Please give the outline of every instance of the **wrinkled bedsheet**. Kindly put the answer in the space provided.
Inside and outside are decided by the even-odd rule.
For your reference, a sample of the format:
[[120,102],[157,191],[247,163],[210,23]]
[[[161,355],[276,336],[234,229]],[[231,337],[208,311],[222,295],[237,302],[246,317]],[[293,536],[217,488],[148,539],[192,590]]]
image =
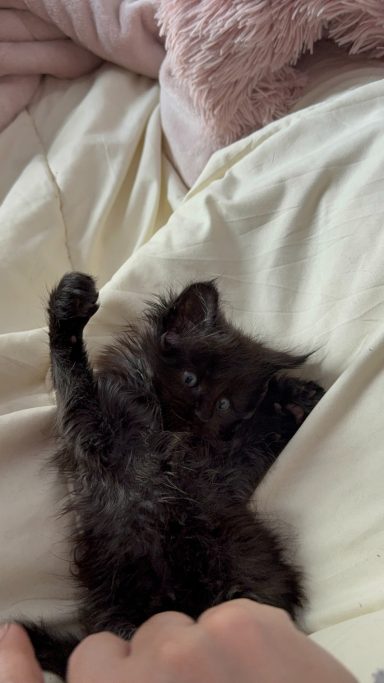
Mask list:
[[383,145],[384,83],[378,66],[357,64],[314,70],[312,86],[289,116],[216,153],[189,192],[167,159],[161,135],[158,86],[152,81],[107,65],[98,72],[71,82],[47,79],[34,103],[0,134],[0,432],[0,617],[43,617],[60,626],[73,622],[75,598],[69,574],[66,520],[56,518],[56,509],[64,491],[44,464],[53,448],[52,427],[55,409],[49,374],[48,344],[44,309],[48,291],[66,270],[79,269],[97,275],[102,307],[87,328],[87,341],[92,354],[143,309],[145,299],[170,285],[181,286],[192,278],[217,277],[230,317],[249,331],[258,333],[282,348],[315,352],[304,373],[321,381],[329,390],[278,460],[256,494],[255,505],[294,536],[295,554],[306,570],[309,602],[304,615],[304,626],[313,637],[343,660],[363,683],[371,683],[373,671],[384,667],[384,483],[383,359],[384,341],[384,176]]

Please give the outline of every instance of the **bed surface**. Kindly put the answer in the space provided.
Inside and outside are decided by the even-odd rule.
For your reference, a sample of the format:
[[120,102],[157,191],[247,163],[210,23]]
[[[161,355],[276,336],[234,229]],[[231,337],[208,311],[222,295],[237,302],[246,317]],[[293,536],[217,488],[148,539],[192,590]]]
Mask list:
[[383,357],[384,341],[384,177],[383,146],[384,83],[382,65],[355,62],[315,70],[312,85],[292,114],[215,154],[189,192],[167,159],[162,140],[156,83],[111,66],[71,83],[47,79],[29,110],[22,113],[0,136],[0,327],[0,617],[44,617],[64,626],[74,619],[74,594],[69,577],[65,522],[54,515],[63,492],[44,465],[53,447],[54,398],[51,389],[44,307],[48,291],[66,271],[76,269],[97,275],[102,307],[86,329],[90,352],[95,352],[143,308],[145,299],[171,284],[180,287],[189,279],[217,277],[230,317],[249,331],[256,332],[279,347],[302,351],[317,349],[303,373],[322,382],[329,391],[278,460],[255,496],[264,513],[294,528],[298,556],[307,574],[309,604],[304,616],[305,626],[315,639],[343,660],[363,683],[371,683],[373,671],[384,667],[384,491]]

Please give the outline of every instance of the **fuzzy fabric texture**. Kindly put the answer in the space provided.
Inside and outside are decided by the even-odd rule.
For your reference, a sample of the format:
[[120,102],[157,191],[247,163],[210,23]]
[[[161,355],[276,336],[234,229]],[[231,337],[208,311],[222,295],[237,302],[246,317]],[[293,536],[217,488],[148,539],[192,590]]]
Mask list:
[[157,16],[167,52],[168,66],[174,78],[185,90],[185,97],[190,100],[195,111],[202,117],[217,146],[228,144],[288,112],[301,92],[306,79],[295,65],[305,52],[313,52],[315,43],[323,37],[331,38],[340,46],[348,48],[351,54],[366,52],[371,56],[380,57],[384,56],[384,0],[199,0],[161,0]]

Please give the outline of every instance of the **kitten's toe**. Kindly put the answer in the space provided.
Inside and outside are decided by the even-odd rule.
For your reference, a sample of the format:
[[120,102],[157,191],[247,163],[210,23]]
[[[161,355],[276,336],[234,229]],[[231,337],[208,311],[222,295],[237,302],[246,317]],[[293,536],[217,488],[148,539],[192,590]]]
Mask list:
[[295,386],[295,390],[293,393],[292,399],[296,404],[301,406],[306,413],[310,412],[324,395],[326,391],[321,386],[312,381],[299,381]]
[[286,405],[286,411],[290,413],[294,418],[297,424],[301,424],[305,418],[306,414],[302,406],[292,403]]
[[64,275],[55,289],[51,292],[48,309],[50,323],[57,321],[62,324],[69,323],[71,327],[78,327],[82,328],[98,309],[97,301],[98,297],[94,279],[88,275],[76,272],[72,272]]
[[299,425],[303,422],[325,393],[324,389],[319,385],[312,381],[306,381],[294,378],[290,378],[285,381],[280,402],[282,406],[282,410],[292,415],[297,425]]

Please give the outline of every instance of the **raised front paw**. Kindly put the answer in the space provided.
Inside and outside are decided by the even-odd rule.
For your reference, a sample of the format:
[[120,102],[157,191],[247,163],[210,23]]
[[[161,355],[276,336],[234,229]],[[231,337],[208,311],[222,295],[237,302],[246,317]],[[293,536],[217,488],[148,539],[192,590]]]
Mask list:
[[55,289],[52,290],[49,300],[48,310],[50,333],[61,333],[75,335],[81,332],[88,321],[98,310],[97,298],[98,300],[98,295],[93,278],[85,274],[77,272],[72,272],[64,275]]
[[296,378],[283,376],[285,377],[276,378],[272,381],[270,389],[271,392],[270,399],[273,404],[273,408],[276,414],[286,415],[288,414],[292,416],[297,426],[300,426],[325,393],[324,389],[319,385],[312,381],[307,381]]

